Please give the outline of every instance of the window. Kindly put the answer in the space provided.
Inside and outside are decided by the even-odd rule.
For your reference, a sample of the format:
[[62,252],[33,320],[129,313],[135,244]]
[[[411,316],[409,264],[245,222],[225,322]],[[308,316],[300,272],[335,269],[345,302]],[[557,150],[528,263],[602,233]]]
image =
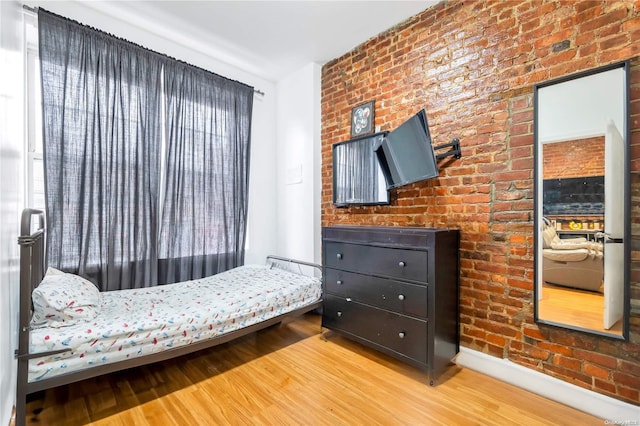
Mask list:
[[[42,10],[37,31],[40,46],[34,45],[30,52],[29,107],[29,200],[34,205],[44,198],[43,150],[48,161],[46,197],[48,210],[48,260],[51,266],[84,275],[91,273],[102,290],[121,289],[198,278],[242,264],[244,255],[248,154],[253,94],[253,88],[156,53]],[[39,120],[40,98],[45,115]],[[46,90],[41,95],[37,92],[41,83]],[[43,136],[36,135],[36,129],[42,129]],[[40,137],[47,143],[43,148]]]
[[26,120],[27,126],[26,151],[26,198],[27,207],[44,210],[45,206],[44,185],[43,150],[42,135],[42,115],[40,89],[40,70],[38,56],[38,46],[37,27],[34,16],[25,15],[26,49],[27,54],[26,63],[27,80],[26,95]]

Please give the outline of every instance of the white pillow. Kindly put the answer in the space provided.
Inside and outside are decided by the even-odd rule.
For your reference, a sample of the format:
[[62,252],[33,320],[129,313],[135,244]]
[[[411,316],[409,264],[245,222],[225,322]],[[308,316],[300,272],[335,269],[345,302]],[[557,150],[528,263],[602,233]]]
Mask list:
[[41,283],[32,293],[32,300],[34,310],[31,323],[32,327],[60,327],[72,325],[82,321],[90,321],[98,314],[100,306],[100,292],[94,284],[87,280],[74,274],[63,273],[50,267]]
[[45,275],[61,275],[65,274],[64,272],[52,267],[48,267]]

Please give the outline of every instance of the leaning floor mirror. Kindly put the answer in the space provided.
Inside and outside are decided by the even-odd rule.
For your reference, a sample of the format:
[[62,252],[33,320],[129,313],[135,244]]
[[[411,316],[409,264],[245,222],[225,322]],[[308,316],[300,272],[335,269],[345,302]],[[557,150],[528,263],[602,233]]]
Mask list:
[[629,62],[623,62],[539,84],[534,89],[535,179],[534,183],[535,227],[535,317],[537,322],[622,339],[628,338],[630,251],[629,126],[628,120],[629,76]]

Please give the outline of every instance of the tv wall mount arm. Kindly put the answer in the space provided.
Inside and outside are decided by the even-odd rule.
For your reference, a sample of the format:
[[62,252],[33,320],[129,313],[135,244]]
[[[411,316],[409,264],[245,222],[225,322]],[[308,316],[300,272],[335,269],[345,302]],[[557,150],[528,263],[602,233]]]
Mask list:
[[457,159],[461,158],[460,142],[458,138],[454,138],[450,143],[440,145],[434,147],[434,151],[438,151],[446,148],[450,148],[448,151],[440,154],[436,154],[436,160],[438,161],[448,156],[453,156]]

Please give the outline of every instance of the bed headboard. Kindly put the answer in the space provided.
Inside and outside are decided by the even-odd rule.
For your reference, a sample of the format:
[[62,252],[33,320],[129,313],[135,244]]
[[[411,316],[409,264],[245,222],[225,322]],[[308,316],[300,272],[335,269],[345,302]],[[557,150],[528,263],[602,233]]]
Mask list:
[[[30,295],[34,288],[35,289],[42,279],[44,275],[44,253],[45,231],[45,220],[43,211],[29,208],[23,210],[21,218],[21,232],[18,238],[18,243],[21,247],[20,252],[21,288],[28,283],[29,287],[25,287]],[[31,231],[34,217],[38,217],[37,228],[34,232]]]
[[[20,246],[20,321],[19,346],[28,348],[28,335],[27,331],[30,324],[32,307],[31,300],[31,295],[33,291],[39,284],[44,276],[45,258],[45,217],[43,211],[29,208],[23,210],[21,218],[21,227],[18,242]],[[37,229],[32,232],[33,218],[37,218]],[[26,342],[22,342],[23,338],[27,340]]]

